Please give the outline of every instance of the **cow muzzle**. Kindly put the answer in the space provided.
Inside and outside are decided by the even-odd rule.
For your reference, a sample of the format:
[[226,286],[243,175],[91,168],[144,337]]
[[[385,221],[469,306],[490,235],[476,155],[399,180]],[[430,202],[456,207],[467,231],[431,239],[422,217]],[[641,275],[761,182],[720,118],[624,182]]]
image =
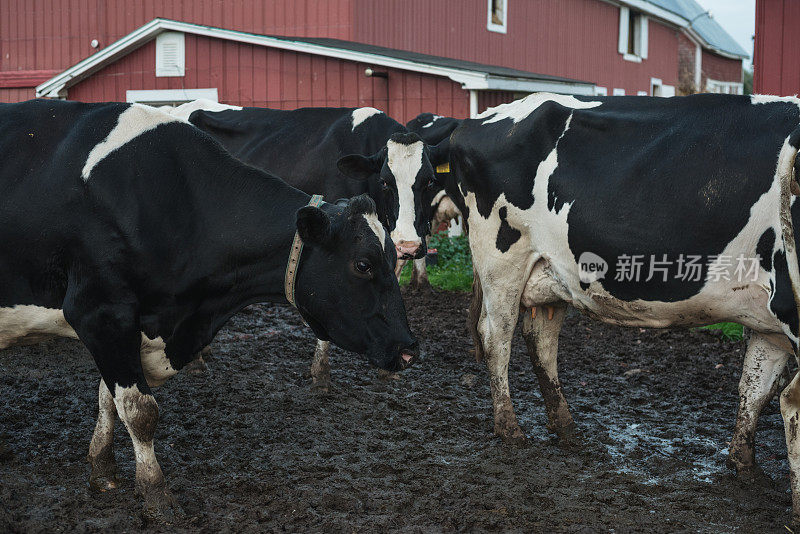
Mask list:
[[424,254],[421,241],[399,241],[394,245],[396,246],[397,258],[401,260],[418,259],[424,256]]

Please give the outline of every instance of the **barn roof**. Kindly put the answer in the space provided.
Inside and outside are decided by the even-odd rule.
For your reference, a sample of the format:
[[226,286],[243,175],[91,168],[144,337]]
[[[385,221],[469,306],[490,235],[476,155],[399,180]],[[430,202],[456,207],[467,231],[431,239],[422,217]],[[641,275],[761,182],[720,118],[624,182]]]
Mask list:
[[548,91],[560,93],[594,95],[594,84],[590,82],[540,74],[497,66],[482,64],[334,39],[267,36],[165,19],[157,18],[134,31],[36,87],[36,97],[64,97],[67,89],[101,69],[142,46],[164,31],[173,31],[348,60],[379,66],[443,76],[461,84],[464,89],[517,91],[522,92]]
[[621,0],[621,2],[635,8],[652,14],[677,25],[693,36],[705,48],[724,56],[740,59],[749,58],[749,54],[739,45],[731,35],[727,33],[717,21],[713,19],[709,12],[694,0]]

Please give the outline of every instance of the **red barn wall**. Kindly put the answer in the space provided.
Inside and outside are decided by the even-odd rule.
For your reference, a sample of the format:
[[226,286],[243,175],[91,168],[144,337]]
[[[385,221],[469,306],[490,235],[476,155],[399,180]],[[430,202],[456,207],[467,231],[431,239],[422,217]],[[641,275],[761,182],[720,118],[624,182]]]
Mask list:
[[89,43],[96,38],[102,47],[106,46],[155,18],[165,18],[241,31],[263,34],[324,37],[352,40],[352,0],[186,0],[182,2],[166,0],[1,0],[0,8],[0,71],[52,69],[62,70],[96,52]]
[[649,58],[639,63],[625,61],[618,52],[619,7],[597,0],[533,0],[509,2],[507,34],[502,34],[486,30],[487,0],[408,0],[401,2],[390,0],[354,0],[354,41],[473,61],[589,81],[608,88],[608,94],[614,87],[626,89],[627,94],[650,90],[650,77],[661,78],[664,84],[676,85],[678,72],[678,32],[650,19],[649,24]]
[[800,2],[788,0],[756,0],[756,28],[754,50],[754,92],[763,94],[790,95],[800,93],[800,33],[797,29],[800,24]]
[[403,124],[425,110],[448,116],[467,117],[469,112],[469,96],[459,85],[446,78],[390,69],[388,79],[364,76],[364,69],[370,65],[187,34],[185,39],[186,53],[185,77],[155,77],[155,41],[149,43],[70,88],[68,94],[69,99],[91,102],[100,101],[126,101],[126,90],[178,89],[185,88],[217,88],[220,102],[236,105],[291,109],[308,106],[358,107],[372,106],[385,111]]
[[741,81],[742,75],[742,60],[726,58],[712,53],[706,50],[702,50],[702,78],[704,86],[707,78],[720,81]]

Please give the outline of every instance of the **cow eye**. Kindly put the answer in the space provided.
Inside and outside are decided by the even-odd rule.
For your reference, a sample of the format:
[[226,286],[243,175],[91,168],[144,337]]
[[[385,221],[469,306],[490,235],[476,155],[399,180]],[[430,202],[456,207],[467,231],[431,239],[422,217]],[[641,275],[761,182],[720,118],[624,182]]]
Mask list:
[[355,267],[357,271],[361,272],[366,274],[370,272],[372,268],[369,262],[368,262],[364,260],[357,260],[355,263]]

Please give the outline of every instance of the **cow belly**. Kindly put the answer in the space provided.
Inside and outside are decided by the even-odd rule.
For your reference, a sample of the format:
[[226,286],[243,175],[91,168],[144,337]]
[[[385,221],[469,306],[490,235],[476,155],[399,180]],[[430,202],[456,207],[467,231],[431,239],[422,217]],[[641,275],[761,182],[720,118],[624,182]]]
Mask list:
[[8,308],[0,308],[0,350],[13,346],[34,344],[57,337],[63,337],[77,339],[77,334],[66,321],[62,310],[30,305],[18,305]]
[[[19,305],[9,308],[0,308],[0,350],[15,346],[32,345],[51,339],[60,337],[78,339],[77,334],[66,321],[62,310],[29,305]],[[154,386],[160,385],[177,372],[171,365],[165,353],[165,344],[160,337],[152,340],[142,333],[141,350],[141,358],[142,368],[149,385]]]
[[707,285],[701,292],[687,300],[675,302],[647,301],[641,300],[625,301],[614,297],[605,290],[600,283],[594,282],[585,290],[563,281],[569,276],[559,276],[547,260],[540,259],[534,266],[524,289],[521,302],[524,307],[531,308],[558,302],[566,302],[578,310],[600,321],[621,326],[655,328],[700,326],[722,321],[733,321],[758,331],[780,333],[781,326],[769,309],[769,279],[766,272],[758,280],[747,283],[727,282]]

